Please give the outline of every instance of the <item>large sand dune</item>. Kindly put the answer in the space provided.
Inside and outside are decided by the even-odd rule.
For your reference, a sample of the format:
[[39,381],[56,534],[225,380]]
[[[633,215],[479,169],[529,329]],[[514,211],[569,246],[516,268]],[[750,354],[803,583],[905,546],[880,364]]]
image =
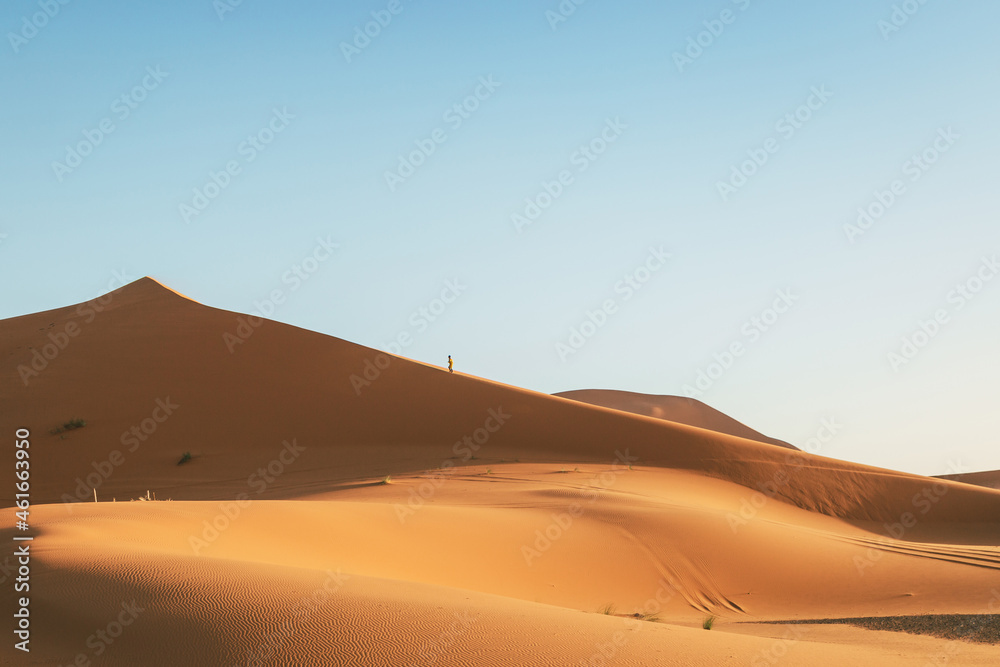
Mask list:
[[[0,321],[3,429],[30,428],[33,513],[32,609],[34,632],[30,657],[5,644],[2,660],[14,664],[71,664],[78,656],[106,665],[411,665],[657,665],[834,664],[921,665],[940,655],[951,664],[997,664],[998,646],[830,625],[782,625],[762,621],[940,614],[986,614],[1000,610],[1000,492],[953,481],[927,478],[824,458],[781,446],[720,413],[656,414],[550,396],[445,370],[282,324],[209,308],[144,278],[96,302]],[[0,487],[5,539],[13,535],[13,484]],[[96,634],[123,616],[129,623],[110,644]],[[75,417],[87,421],[85,427],[49,433]],[[3,589],[4,609],[15,608],[9,580]],[[711,633],[699,627],[708,614],[720,617]],[[127,502],[148,492],[163,502]]]

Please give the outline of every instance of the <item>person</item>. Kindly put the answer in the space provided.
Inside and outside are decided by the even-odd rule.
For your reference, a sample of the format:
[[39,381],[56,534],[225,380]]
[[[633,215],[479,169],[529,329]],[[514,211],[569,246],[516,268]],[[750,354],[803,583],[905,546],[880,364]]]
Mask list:
[[453,361],[451,355],[448,355],[448,366],[449,372],[453,373]]

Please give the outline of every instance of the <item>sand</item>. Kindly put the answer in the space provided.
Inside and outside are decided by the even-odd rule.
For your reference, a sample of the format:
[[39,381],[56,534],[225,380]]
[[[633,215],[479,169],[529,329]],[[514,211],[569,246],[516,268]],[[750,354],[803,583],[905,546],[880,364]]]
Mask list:
[[791,449],[800,449],[784,441],[765,436],[742,423],[694,398],[675,396],[661,396],[614,390],[575,390],[555,394],[556,396],[641,415],[667,420]]
[[938,476],[941,479],[960,482],[984,487],[994,489],[1000,489],[1000,471],[985,471],[981,472],[951,474]]
[[[699,402],[594,391],[551,396],[389,355],[325,335],[202,305],[146,277],[95,302],[1,321],[3,432],[31,429],[32,653],[16,651],[10,639],[0,651],[4,664],[187,665],[831,665],[992,665],[1000,661],[997,644],[914,634],[933,616],[960,614],[975,618],[1000,611],[1000,491],[957,481],[922,477],[811,455],[770,439]],[[13,545],[14,487],[0,485],[4,538]],[[8,549],[1,604],[12,613],[16,603]],[[883,620],[884,631],[824,621],[874,617]],[[76,417],[86,425],[52,433]],[[700,626],[709,615],[717,618],[710,632]]]

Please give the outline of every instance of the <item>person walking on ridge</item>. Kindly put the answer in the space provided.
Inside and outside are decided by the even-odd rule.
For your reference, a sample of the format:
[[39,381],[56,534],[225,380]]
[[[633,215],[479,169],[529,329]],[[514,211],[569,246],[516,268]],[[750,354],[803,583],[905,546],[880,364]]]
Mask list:
[[451,355],[448,355],[448,368],[450,373],[453,373],[453,361]]

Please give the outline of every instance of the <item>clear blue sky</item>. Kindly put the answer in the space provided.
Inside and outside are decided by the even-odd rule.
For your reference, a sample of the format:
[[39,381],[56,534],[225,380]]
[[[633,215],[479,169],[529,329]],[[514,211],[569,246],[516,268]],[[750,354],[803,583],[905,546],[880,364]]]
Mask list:
[[[0,318],[81,302],[106,291],[118,272],[136,278],[147,274],[206,304],[249,313],[275,289],[285,297],[272,318],[379,348],[403,333],[413,338],[403,355],[438,364],[452,354],[459,370],[546,392],[596,387],[681,395],[706,371],[701,399],[766,433],[803,445],[830,417],[843,426],[819,453],[913,472],[941,473],[955,460],[972,469],[999,469],[1000,275],[967,300],[954,286],[994,270],[982,261],[1000,251],[996,201],[1000,49],[995,34],[1000,5],[984,0],[957,3],[875,0],[814,3],[751,0],[671,3],[589,0],[562,17],[558,1],[478,3],[381,0],[349,3],[183,0],[169,4],[11,0],[1,11],[0,184]],[[945,320],[907,364],[888,357],[941,309]],[[610,299],[612,312],[577,351],[570,334]],[[418,309],[432,307],[450,279],[462,293],[431,322]],[[756,327],[781,290],[791,290],[775,323]],[[866,229],[856,228],[859,206],[879,213],[879,196],[890,205]],[[320,237],[339,246],[327,261],[310,263]],[[399,163],[429,144],[412,174]],[[293,271],[302,264],[315,269],[304,282]],[[729,364],[724,353],[735,344],[742,353]],[[717,354],[730,368],[711,368]],[[671,258],[650,259],[651,247]]]

